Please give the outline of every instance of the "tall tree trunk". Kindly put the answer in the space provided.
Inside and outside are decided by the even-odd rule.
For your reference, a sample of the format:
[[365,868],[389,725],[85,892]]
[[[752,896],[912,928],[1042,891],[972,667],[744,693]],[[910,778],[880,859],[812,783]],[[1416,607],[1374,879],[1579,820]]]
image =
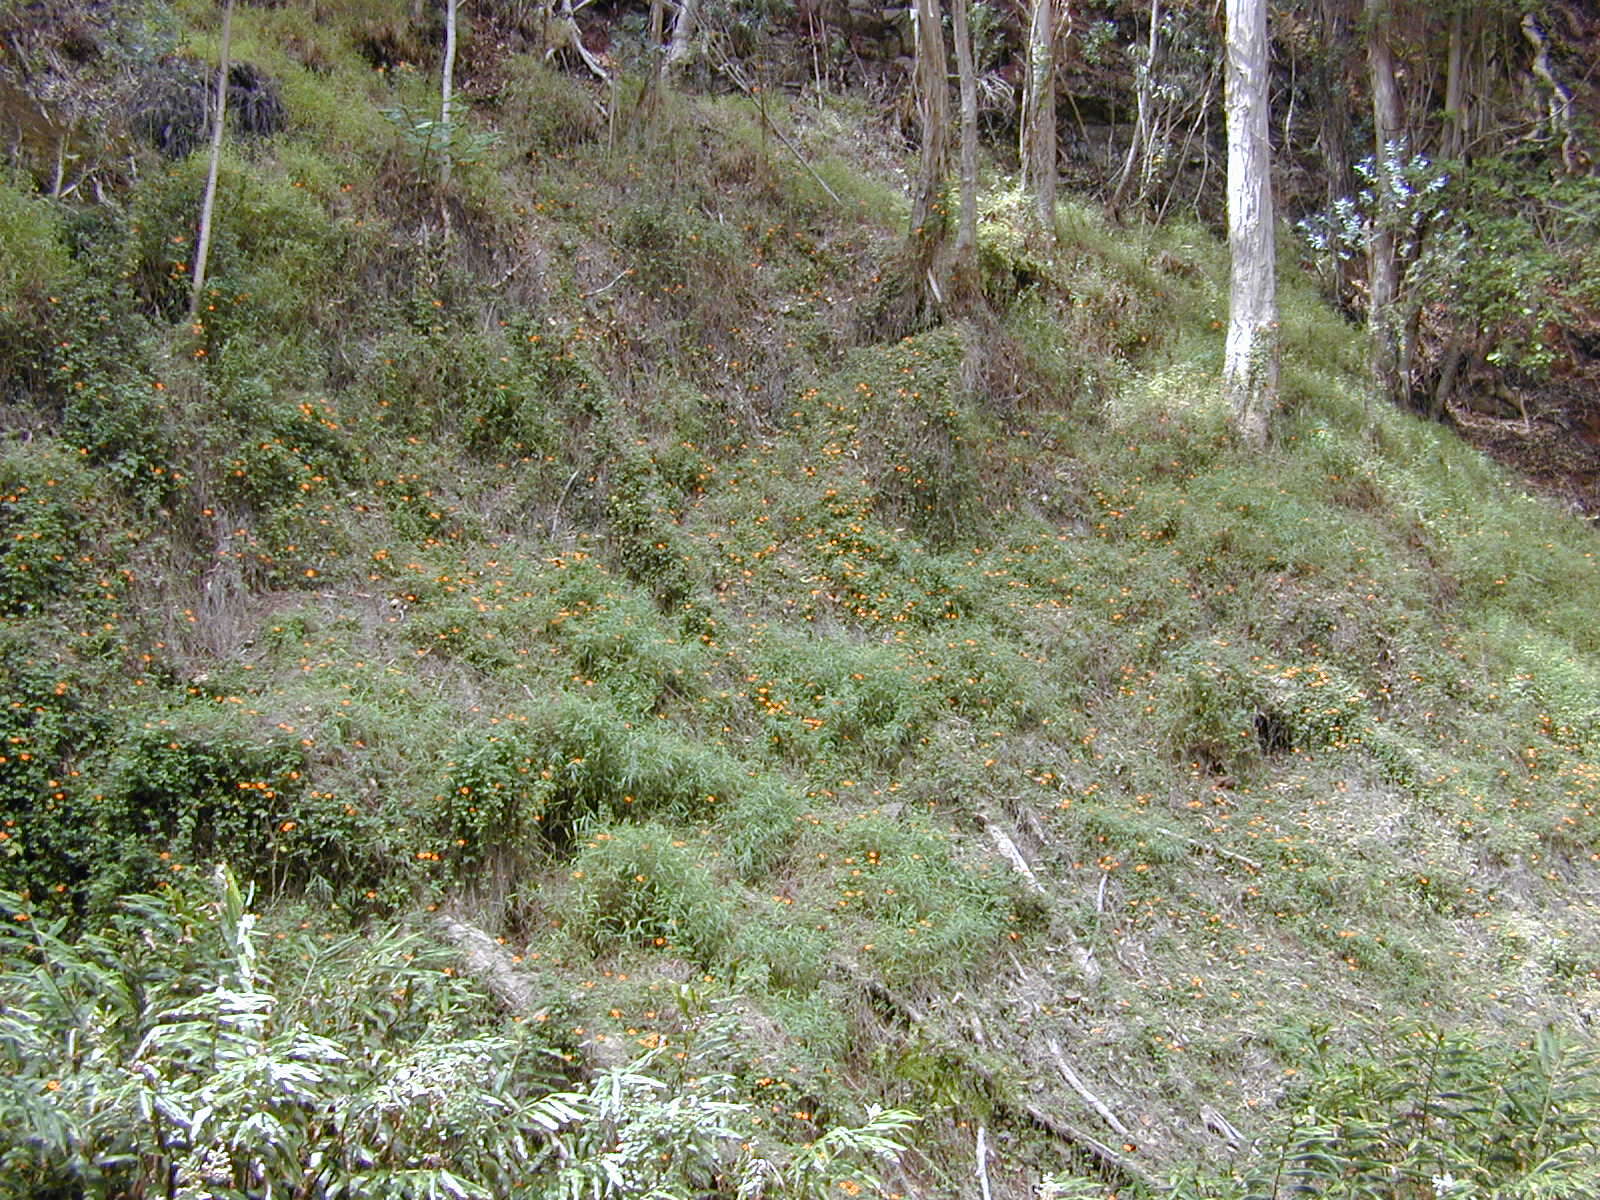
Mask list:
[[[1150,30],[1145,62],[1139,70],[1136,85],[1136,125],[1120,175],[1109,205],[1112,215],[1119,215],[1125,202],[1136,171],[1143,177],[1149,172],[1146,165],[1151,157],[1153,91],[1160,47],[1159,35],[1161,15],[1160,0],[1151,0]],[[1139,193],[1142,199],[1145,189],[1142,181]]]
[[1025,81],[1019,146],[1024,190],[1033,197],[1035,214],[1047,237],[1053,238],[1057,177],[1056,80],[1055,43],[1055,6],[1053,0],[1032,0],[1027,43],[1027,72]]
[[[1449,26],[1444,107],[1444,129],[1441,143],[1442,155],[1446,160],[1462,160],[1467,153],[1469,124],[1467,75],[1467,38],[1465,5],[1458,5],[1452,9]],[[1443,418],[1452,400],[1466,350],[1470,318],[1461,313],[1457,304],[1446,306],[1449,323],[1447,339],[1438,360],[1439,366],[1427,414],[1436,421]]]
[[976,239],[978,130],[977,125],[977,89],[968,18],[969,0],[951,0],[954,48],[957,62],[960,100],[960,206],[957,237],[955,243],[955,271],[960,278],[963,291],[976,285],[978,272]]
[[[1348,42],[1352,12],[1350,0],[1321,0],[1318,12],[1318,41],[1322,48],[1317,57],[1313,78],[1314,94],[1324,99],[1319,106],[1318,144],[1323,163],[1324,208],[1327,213],[1335,213],[1337,203],[1354,193],[1351,148],[1351,118],[1349,100],[1349,73]],[[1334,256],[1332,265],[1334,294],[1341,305],[1351,304],[1356,293],[1357,266],[1344,256]]]
[[1369,247],[1369,302],[1368,323],[1372,346],[1372,373],[1374,390],[1378,398],[1396,402],[1404,400],[1409,381],[1401,377],[1404,333],[1398,312],[1399,268],[1396,240],[1397,217],[1390,165],[1404,153],[1403,112],[1392,53],[1390,0],[1365,0],[1368,29],[1368,56],[1373,102],[1377,206]]
[[189,316],[191,321],[196,319],[201,308],[213,222],[215,200],[225,126],[227,90],[230,67],[231,24],[235,0],[226,0],[219,53],[215,106],[207,177],[198,232]]
[[1231,407],[1234,427],[1243,444],[1260,450],[1266,446],[1270,415],[1278,399],[1278,313],[1276,300],[1274,225],[1270,158],[1266,0],[1227,0],[1227,69],[1225,91],[1228,150],[1227,188],[1231,271],[1230,318],[1225,350],[1224,389]]
[[697,23],[699,0],[677,0],[678,11],[673,26],[671,40],[666,57],[666,64],[669,71],[676,69],[688,59]]
[[1465,9],[1459,5],[1452,10],[1449,27],[1444,108],[1445,127],[1442,143],[1443,157],[1452,160],[1459,159],[1464,151],[1466,126],[1464,73],[1465,65]]
[[924,285],[939,299],[931,273],[937,249],[944,239],[946,220],[940,201],[947,155],[948,97],[946,58],[940,23],[938,0],[915,0],[918,100],[922,142],[910,220],[911,262],[916,275],[912,285],[922,292]]
[[1551,93],[1548,107],[1551,135],[1561,138],[1562,163],[1569,174],[1580,174],[1582,169],[1572,122],[1573,93],[1555,74],[1551,64],[1549,39],[1533,12],[1524,12],[1521,21],[1521,28],[1525,38],[1534,49],[1533,74]]
[[446,0],[445,45],[442,69],[441,96],[441,148],[440,189],[445,189],[450,182],[454,151],[454,133],[452,119],[453,79],[456,51],[457,16],[458,0]]

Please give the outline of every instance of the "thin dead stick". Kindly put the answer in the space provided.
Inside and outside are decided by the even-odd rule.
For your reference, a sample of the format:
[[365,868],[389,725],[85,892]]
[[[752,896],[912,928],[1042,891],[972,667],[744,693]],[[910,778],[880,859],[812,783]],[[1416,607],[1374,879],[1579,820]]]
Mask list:
[[581,293],[581,298],[592,298],[604,293],[632,272],[633,268],[629,267],[621,271],[609,282],[602,286],[591,291]]
[[977,1170],[982,1200],[991,1200],[991,1194],[987,1166],[987,1138],[986,1127],[980,1123],[977,1132],[977,1141],[976,1150]]
[[1109,1169],[1139,1181],[1154,1193],[1169,1190],[1147,1170],[1093,1137],[1071,1125],[1054,1118],[1035,1105],[1027,1105],[1024,1110],[1029,1119],[1041,1129],[1062,1141],[1084,1151]]
[[574,470],[560,494],[553,511],[550,529],[550,536],[554,537],[559,522],[562,506],[582,470],[582,468]]
[[1241,854],[1225,849],[1197,839],[1178,834],[1173,831],[1157,827],[1155,831],[1170,837],[1174,837],[1192,847],[1244,865],[1255,871],[1263,870],[1262,864]]
[[1049,1042],[1049,1047],[1059,1069],[1068,1084],[1106,1123],[1114,1132],[1125,1139],[1132,1137],[1128,1130],[1099,1098],[1090,1091],[1067,1061],[1058,1042],[1052,1038]]
[[1206,1129],[1227,1141],[1231,1148],[1238,1149],[1243,1145],[1244,1137],[1223,1115],[1210,1105],[1203,1105],[1200,1110],[1200,1117]]
[[[1007,1100],[996,1074],[979,1059],[967,1056],[957,1045],[945,1043],[956,1055],[961,1066],[983,1083],[994,1100],[996,1113],[1026,1119],[1045,1132],[1093,1157],[1109,1170],[1141,1183],[1153,1193],[1168,1190],[1150,1171],[1082,1130],[1049,1114],[1037,1105]],[[836,966],[861,988],[903,1019],[909,1028],[921,1027],[936,1037],[939,1031],[928,1023],[926,1015],[919,1007],[878,980],[866,974],[855,964],[836,962]]]

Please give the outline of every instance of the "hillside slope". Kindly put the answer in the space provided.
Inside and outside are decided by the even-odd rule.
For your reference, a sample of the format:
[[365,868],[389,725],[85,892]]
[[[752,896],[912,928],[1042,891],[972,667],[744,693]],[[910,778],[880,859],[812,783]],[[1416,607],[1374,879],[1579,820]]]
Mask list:
[[[1596,1178],[1594,1020],[1600,1001],[1600,650],[1595,532],[1535,498],[1441,427],[1364,404],[1361,339],[1298,278],[1284,278],[1285,405],[1264,458],[1234,448],[1218,393],[1226,250],[1195,227],[1112,228],[1089,206],[1062,204],[1053,248],[1022,234],[1022,201],[991,175],[982,220],[983,311],[886,341],[875,331],[904,220],[899,133],[863,100],[608,90],[531,56],[479,50],[469,148],[439,190],[424,43],[380,4],[242,6],[232,35],[263,125],[229,142],[203,316],[183,319],[204,149],[75,142],[84,185],[60,200],[37,194],[49,159],[21,146],[0,203],[0,359],[7,367],[0,477],[5,933],[5,1185],[17,1194],[125,1194],[140,1177],[257,1196],[265,1186],[355,1186],[534,1195],[633,1142],[583,1132],[627,1127],[671,1165],[662,1194],[977,1194],[974,1149],[994,1195],[1333,1194],[1426,1195],[1447,1175],[1499,1195],[1583,1196]],[[63,43],[35,47],[90,106],[138,80],[136,112],[176,112],[216,48],[217,14],[203,4],[123,8],[78,68]],[[633,1110],[550,1105],[635,1062]],[[621,1165],[634,1195],[652,1168],[645,1153]],[[516,1113],[519,1151],[483,1114]]]

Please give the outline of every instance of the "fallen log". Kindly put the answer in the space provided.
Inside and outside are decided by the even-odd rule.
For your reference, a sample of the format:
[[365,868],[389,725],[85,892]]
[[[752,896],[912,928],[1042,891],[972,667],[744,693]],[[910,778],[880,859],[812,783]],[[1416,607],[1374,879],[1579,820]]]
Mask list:
[[513,955],[499,942],[481,929],[442,911],[434,914],[432,924],[443,939],[459,951],[467,972],[484,984],[506,1010],[517,1016],[536,1016],[540,1010],[535,980],[518,965]]

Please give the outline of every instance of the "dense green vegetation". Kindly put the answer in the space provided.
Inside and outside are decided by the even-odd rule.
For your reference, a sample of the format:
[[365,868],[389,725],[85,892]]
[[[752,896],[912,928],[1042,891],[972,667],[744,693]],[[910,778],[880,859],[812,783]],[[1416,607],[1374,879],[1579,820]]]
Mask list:
[[[1367,399],[1366,341],[1296,268],[1283,276],[1284,403],[1265,457],[1238,450],[1219,393],[1227,250],[1198,222],[1114,225],[1090,202],[1061,203],[1052,245],[998,166],[985,176],[981,305],[898,338],[877,323],[903,229],[902,143],[867,100],[819,90],[800,101],[644,87],[640,31],[620,19],[609,90],[530,53],[482,55],[449,187],[436,182],[434,43],[393,4],[291,2],[238,9],[231,50],[260,86],[223,158],[205,304],[185,320],[205,146],[107,145],[58,121],[80,188],[51,187],[57,152],[19,137],[0,194],[0,1192],[21,1196],[975,1196],[974,1143],[996,1196],[1584,1197],[1600,1173],[1600,639],[1596,534],[1436,424]],[[167,131],[217,47],[220,11],[190,3],[108,5],[82,103],[166,71]]]

